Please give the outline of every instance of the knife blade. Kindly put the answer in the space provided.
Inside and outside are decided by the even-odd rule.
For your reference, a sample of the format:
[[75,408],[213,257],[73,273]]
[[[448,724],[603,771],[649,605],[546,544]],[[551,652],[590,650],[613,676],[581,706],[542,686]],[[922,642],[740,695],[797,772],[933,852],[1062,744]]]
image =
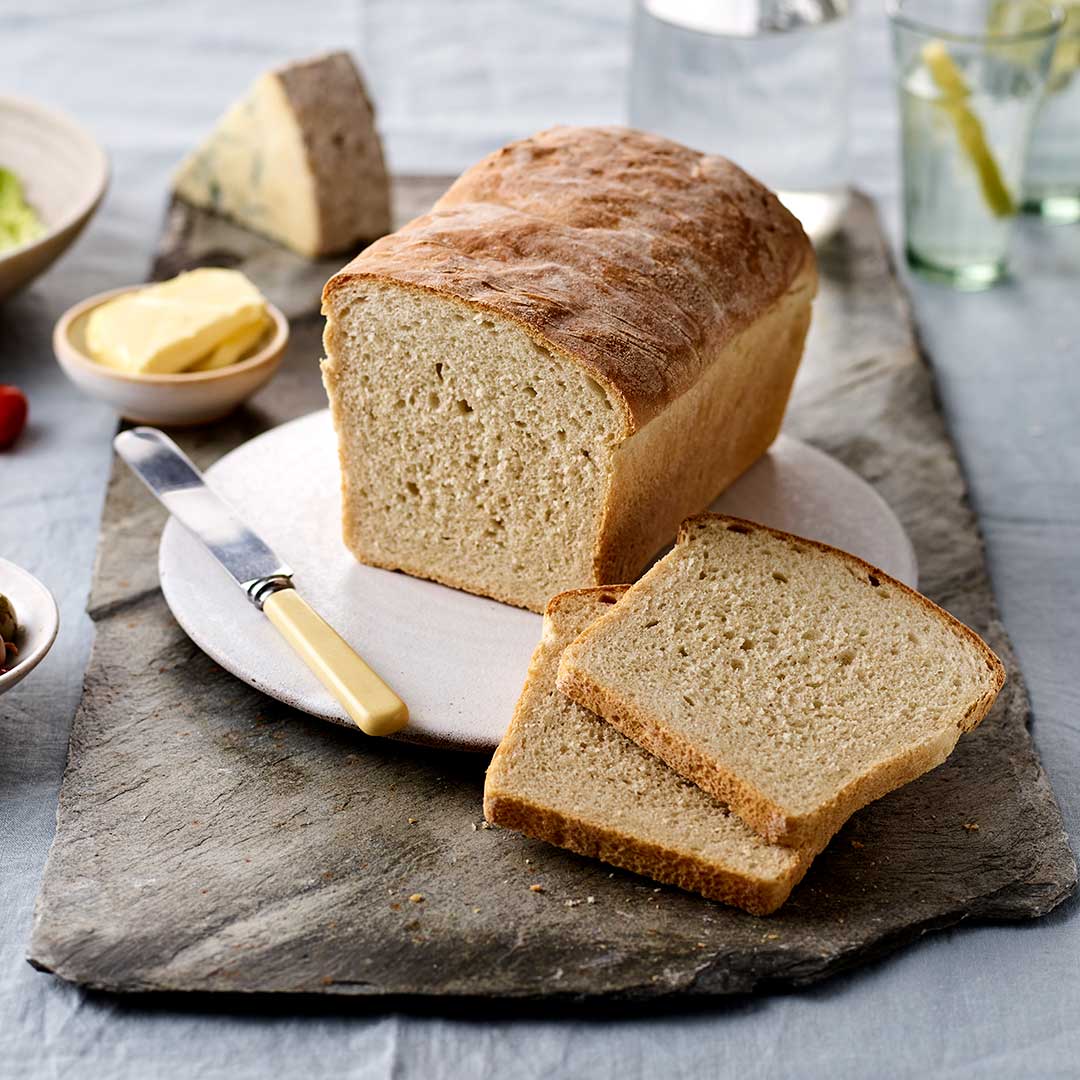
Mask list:
[[292,582],[293,572],[206,482],[199,470],[171,439],[155,427],[138,427],[117,434],[113,447],[157,499],[187,528],[225,569],[250,600],[269,619],[303,661],[337,699],[361,729],[372,735],[389,735],[409,722],[407,706],[352,648],[300,597]]

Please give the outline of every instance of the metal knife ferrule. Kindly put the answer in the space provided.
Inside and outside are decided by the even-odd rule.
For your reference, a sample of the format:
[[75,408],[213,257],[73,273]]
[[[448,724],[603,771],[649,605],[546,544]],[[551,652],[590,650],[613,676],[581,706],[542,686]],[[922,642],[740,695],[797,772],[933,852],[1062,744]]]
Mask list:
[[242,585],[251,602],[261,611],[267,598],[274,593],[286,589],[295,588],[290,574],[282,573],[255,579]]

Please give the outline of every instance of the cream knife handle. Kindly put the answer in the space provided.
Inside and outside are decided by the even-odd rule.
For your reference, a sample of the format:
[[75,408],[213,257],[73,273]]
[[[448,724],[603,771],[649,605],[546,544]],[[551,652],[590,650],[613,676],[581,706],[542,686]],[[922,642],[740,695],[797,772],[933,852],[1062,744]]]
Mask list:
[[398,731],[407,724],[409,716],[407,706],[365,662],[303,599],[292,587],[272,592],[264,601],[262,610],[297,654],[340,703],[362,731],[369,735],[382,736]]

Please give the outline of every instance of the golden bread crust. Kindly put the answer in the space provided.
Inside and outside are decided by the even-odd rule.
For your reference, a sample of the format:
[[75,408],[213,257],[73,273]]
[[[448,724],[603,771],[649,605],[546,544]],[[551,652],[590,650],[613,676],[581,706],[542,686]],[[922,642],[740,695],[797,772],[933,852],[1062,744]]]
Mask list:
[[799,223],[769,191],[725,158],[702,154],[657,136],[618,127],[558,128],[512,143],[468,169],[428,213],[369,247],[326,283],[323,305],[328,311],[333,293],[360,278],[383,280],[448,297],[514,321],[542,345],[580,365],[607,390],[623,411],[627,435],[641,428],[692,386],[733,338],[777,303],[801,275],[816,283],[812,249]]

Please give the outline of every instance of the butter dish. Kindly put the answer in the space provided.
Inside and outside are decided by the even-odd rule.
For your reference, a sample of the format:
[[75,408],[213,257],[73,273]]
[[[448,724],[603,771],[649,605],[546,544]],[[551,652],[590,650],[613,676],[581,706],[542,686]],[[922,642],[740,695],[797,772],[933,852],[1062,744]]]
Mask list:
[[164,426],[191,426],[211,422],[228,414],[270,380],[281,361],[289,338],[289,324],[283,313],[272,304],[265,304],[270,323],[251,355],[230,365],[171,374],[120,371],[93,360],[87,345],[87,330],[91,314],[104,303],[146,286],[135,286],[108,291],[87,299],[69,309],[56,323],[53,335],[53,350],[64,373],[85,393],[110,403],[122,417],[133,421]]

